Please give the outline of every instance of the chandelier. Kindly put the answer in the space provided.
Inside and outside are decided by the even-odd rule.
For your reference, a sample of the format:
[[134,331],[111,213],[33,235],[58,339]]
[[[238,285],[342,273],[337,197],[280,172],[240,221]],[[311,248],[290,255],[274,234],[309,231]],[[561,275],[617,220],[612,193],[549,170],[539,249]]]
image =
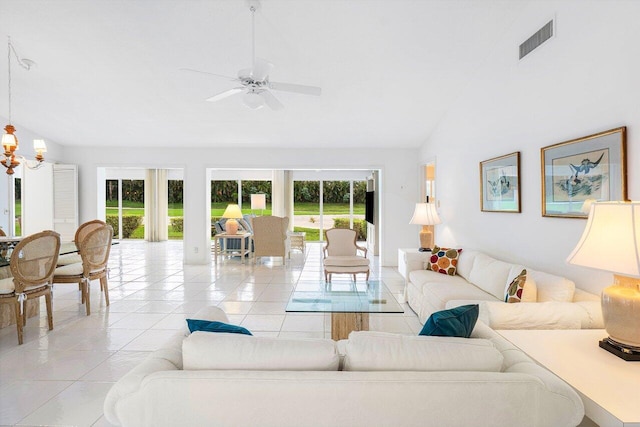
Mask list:
[[22,160],[24,165],[30,169],[35,169],[39,168],[44,160],[43,153],[47,151],[45,141],[41,139],[34,139],[34,150],[36,151],[35,162],[27,160],[24,156],[14,154],[19,146],[17,137],[14,135],[15,128],[11,123],[11,53],[15,56],[17,63],[23,68],[28,71],[34,63],[33,61],[20,58],[14,48],[9,37],[8,40],[8,87],[9,123],[4,127],[5,132],[2,136],[1,143],[4,149],[4,157],[0,159],[0,163],[7,169],[6,173],[10,175],[14,174],[14,169],[20,165]]

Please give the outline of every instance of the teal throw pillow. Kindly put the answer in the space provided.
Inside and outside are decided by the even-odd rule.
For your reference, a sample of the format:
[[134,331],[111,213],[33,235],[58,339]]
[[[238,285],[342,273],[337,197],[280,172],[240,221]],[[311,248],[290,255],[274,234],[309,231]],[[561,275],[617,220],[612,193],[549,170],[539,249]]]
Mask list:
[[200,331],[220,333],[232,333],[239,334],[252,335],[250,331],[243,327],[235,325],[225,323],[217,321],[200,320],[190,319],[186,319],[190,332]]
[[439,311],[432,314],[425,323],[419,335],[436,336],[461,337],[469,338],[476,323],[479,313],[479,305],[474,304],[472,305],[466,305],[447,310]]

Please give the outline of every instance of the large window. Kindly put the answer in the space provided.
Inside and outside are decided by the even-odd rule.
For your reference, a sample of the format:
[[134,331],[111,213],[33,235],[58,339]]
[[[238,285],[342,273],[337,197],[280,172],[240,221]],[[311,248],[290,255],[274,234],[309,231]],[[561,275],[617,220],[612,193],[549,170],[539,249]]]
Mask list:
[[110,179],[106,181],[106,221],[114,228],[114,238],[137,239],[144,239],[144,227],[143,223],[144,213],[144,180],[126,179]]
[[364,220],[365,206],[366,181],[340,180],[325,181],[294,181],[294,230],[306,232],[306,241],[323,241],[323,231],[332,228],[351,228],[357,231],[357,239],[362,241],[366,240],[366,224]]
[[168,231],[168,239],[183,239],[183,230],[184,226],[183,219],[184,218],[183,211],[183,180],[178,180],[168,179],[168,214],[169,218]]

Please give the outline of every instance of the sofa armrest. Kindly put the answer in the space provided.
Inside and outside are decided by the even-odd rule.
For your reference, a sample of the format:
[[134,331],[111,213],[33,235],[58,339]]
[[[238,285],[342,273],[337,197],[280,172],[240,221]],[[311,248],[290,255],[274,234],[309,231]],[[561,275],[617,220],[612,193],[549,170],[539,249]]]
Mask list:
[[145,378],[156,372],[165,371],[174,371],[182,369],[182,353],[181,351],[182,335],[178,333],[170,346],[154,352],[139,365],[134,368],[114,384],[107,394],[103,406],[105,417],[110,423],[117,425],[121,425],[119,417],[119,405],[124,398],[139,391]]
[[428,260],[431,255],[431,251],[421,252],[411,252],[403,249],[399,249],[398,254],[398,269],[400,273],[405,280],[405,282],[408,282],[409,274],[411,271],[424,269],[424,263]]

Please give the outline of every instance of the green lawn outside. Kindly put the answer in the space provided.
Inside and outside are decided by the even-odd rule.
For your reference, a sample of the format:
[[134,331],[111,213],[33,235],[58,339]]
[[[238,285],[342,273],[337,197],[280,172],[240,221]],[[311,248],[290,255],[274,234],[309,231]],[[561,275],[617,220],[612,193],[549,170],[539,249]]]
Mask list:
[[[319,204],[310,202],[295,202],[294,209],[294,215],[320,215]],[[325,203],[323,206],[324,214],[329,215],[348,215],[350,206],[349,203]],[[123,215],[144,216],[144,207],[142,203],[134,202],[127,202],[123,201]],[[319,229],[299,227],[294,227],[294,231],[302,231],[306,232],[306,241],[319,241]],[[211,217],[218,218],[222,216],[228,204],[227,202],[211,203]],[[179,204],[169,204],[168,217],[183,217],[183,207]],[[118,212],[117,203],[107,202],[106,214],[117,216]],[[130,238],[133,239],[144,239],[144,225],[140,225],[133,233]],[[250,209],[243,209],[243,213],[254,213],[264,215],[272,215],[271,206],[269,203],[264,211],[253,211]],[[365,204],[354,204],[354,215],[364,215],[365,211]],[[169,225],[169,239],[182,239],[184,233],[173,231]]]

